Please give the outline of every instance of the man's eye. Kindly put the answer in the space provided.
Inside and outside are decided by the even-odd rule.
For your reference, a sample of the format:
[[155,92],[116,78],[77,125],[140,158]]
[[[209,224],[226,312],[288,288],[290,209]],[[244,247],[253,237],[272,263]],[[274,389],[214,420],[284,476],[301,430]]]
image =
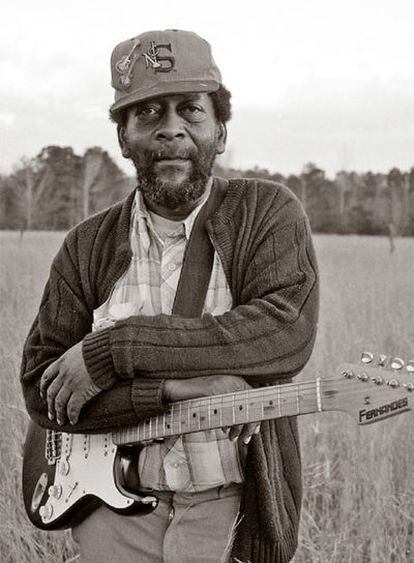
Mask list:
[[191,104],[187,104],[182,108],[182,112],[186,119],[193,122],[197,122],[204,121],[204,120],[206,116],[205,110],[201,107],[197,105]]
[[146,106],[139,108],[137,111],[137,116],[142,119],[150,119],[158,116],[160,111],[159,108],[152,106]]

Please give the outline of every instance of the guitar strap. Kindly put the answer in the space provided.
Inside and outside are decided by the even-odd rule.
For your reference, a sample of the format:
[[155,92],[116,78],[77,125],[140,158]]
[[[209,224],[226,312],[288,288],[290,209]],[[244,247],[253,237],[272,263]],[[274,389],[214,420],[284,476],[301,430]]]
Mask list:
[[210,240],[206,227],[206,223],[222,202],[227,191],[228,181],[221,178],[214,178],[213,184],[209,197],[199,212],[193,226],[190,237],[184,255],[183,264],[172,310],[172,314],[186,318],[195,318],[201,316],[210,279],[214,254],[214,248]]

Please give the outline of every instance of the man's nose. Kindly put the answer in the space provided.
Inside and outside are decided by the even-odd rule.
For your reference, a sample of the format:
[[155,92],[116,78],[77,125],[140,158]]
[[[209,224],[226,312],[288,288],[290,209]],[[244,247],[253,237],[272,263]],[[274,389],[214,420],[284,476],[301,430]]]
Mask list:
[[164,112],[163,118],[159,126],[156,136],[157,140],[165,140],[169,141],[185,137],[185,131],[184,126],[183,119],[176,110],[171,108]]

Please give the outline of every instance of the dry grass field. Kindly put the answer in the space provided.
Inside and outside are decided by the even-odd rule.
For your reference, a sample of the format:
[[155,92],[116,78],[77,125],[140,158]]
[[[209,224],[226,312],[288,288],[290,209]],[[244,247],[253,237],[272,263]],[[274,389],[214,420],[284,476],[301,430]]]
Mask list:
[[[309,415],[300,419],[303,459],[304,499],[299,548],[294,563],[407,563],[414,560],[414,412],[365,427],[358,427],[346,414],[326,413],[321,415]],[[414,360],[414,239],[396,239],[396,251],[390,253],[389,242],[384,238],[315,236],[321,275],[321,310],[319,334],[313,356],[301,378],[330,377],[338,364],[345,361],[358,362],[362,349]],[[76,560],[76,552],[67,532],[45,534],[34,529],[25,516],[21,496],[21,476],[22,448],[27,420],[19,387],[18,374],[22,343],[36,312],[51,260],[64,235],[57,233],[26,233],[21,241],[18,233],[0,233],[1,372],[0,385],[1,444],[0,485],[0,562],[5,563],[67,562]]]

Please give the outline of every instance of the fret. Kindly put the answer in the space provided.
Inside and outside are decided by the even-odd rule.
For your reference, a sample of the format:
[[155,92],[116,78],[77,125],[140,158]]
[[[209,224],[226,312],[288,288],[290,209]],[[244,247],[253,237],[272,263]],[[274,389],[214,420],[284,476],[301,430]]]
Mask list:
[[210,428],[211,424],[211,395],[208,399],[208,425]]
[[279,417],[282,417],[282,413],[281,398],[281,390],[279,386],[278,386],[276,390],[277,396],[278,413]]
[[299,390],[299,386],[297,383],[296,387],[296,391],[297,409],[297,413],[299,416],[300,412],[300,399]]
[[261,392],[261,419],[264,420],[264,391],[262,387]]
[[179,434],[182,434],[182,404],[180,401],[179,406]]
[[221,397],[221,402],[219,414],[220,420],[220,425],[222,428],[223,424],[223,397]]
[[171,407],[171,411],[170,426],[173,434],[175,433],[174,430],[174,412],[176,403],[172,403]]
[[198,428],[200,431],[201,427],[201,401],[198,401]]
[[188,425],[188,430],[191,430],[192,428],[192,418],[193,404],[193,400],[190,400],[188,403],[188,411],[187,415]]
[[149,421],[149,438],[151,439],[153,438],[152,433],[152,418],[150,418]]
[[319,412],[322,412],[321,390],[321,379],[319,376],[316,380],[316,384],[317,402],[317,408]]
[[249,408],[249,395],[247,391],[245,393],[245,412],[247,423],[249,420],[250,411]]
[[235,396],[233,393],[232,398],[232,417],[233,425],[235,425]]

